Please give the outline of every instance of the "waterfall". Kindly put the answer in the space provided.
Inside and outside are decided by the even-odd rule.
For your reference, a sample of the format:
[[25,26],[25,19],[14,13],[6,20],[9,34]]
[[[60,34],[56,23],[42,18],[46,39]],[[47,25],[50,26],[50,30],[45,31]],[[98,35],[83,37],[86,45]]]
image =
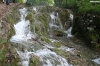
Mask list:
[[[42,41],[43,45],[39,42],[34,41],[30,41],[28,40],[37,37],[33,34],[32,33],[30,30],[30,23],[28,19],[26,22],[25,18],[27,15],[27,9],[25,8],[21,9],[19,9],[21,16],[20,21],[16,24],[14,26],[16,33],[10,40],[10,41],[18,44],[18,47],[16,47],[16,50],[21,60],[22,66],[29,66],[29,60],[31,57],[31,55],[36,55],[39,59],[39,61],[42,61],[42,66],[71,66],[67,61],[67,60],[59,55],[58,55],[54,52],[49,49],[48,48],[45,42]],[[54,20],[52,21],[51,21],[50,25],[58,27],[59,26],[55,25],[55,21],[57,17],[52,14],[50,16],[52,17],[50,18]],[[23,49],[23,51],[18,48],[21,47],[21,49]],[[36,9],[34,8],[32,9],[36,11]],[[22,48],[21,45],[23,46]],[[60,26],[59,28],[61,28]],[[29,50],[30,49],[32,50]]]
[[27,9],[25,8],[21,9],[19,9],[21,16],[20,21],[16,24],[14,24],[14,28],[15,28],[16,35],[15,35],[9,40],[12,41],[25,41],[31,38],[32,35],[30,29],[30,23],[28,19],[26,22],[25,18],[27,15]]
[[71,25],[67,31],[64,32],[68,34],[67,37],[68,39],[68,37],[72,37],[74,35],[71,34],[73,21],[73,14],[70,14],[71,24]]
[[34,53],[35,52],[28,52],[27,50],[23,53],[22,51],[18,51],[16,48],[16,50],[22,62],[22,66],[29,66],[29,63],[30,55]]
[[[62,25],[59,19],[60,19],[59,16],[59,14],[55,12],[54,12],[50,14],[51,19],[49,25],[50,38],[51,37],[53,37],[53,30],[56,29],[60,29],[64,30]],[[74,35],[71,34],[73,21],[73,14],[70,14],[70,18],[71,24],[68,30],[67,28],[67,31],[63,31],[68,34],[67,37],[68,39],[68,37],[72,37]],[[59,24],[61,25],[57,25],[57,23]],[[66,21],[65,24],[66,26]]]
[[[49,28],[49,32],[51,33],[49,33],[50,37],[53,37],[53,29],[63,29],[63,27],[60,21],[59,14],[56,12],[52,12],[50,15],[51,20],[50,18]],[[58,22],[59,25],[57,25]]]
[[[49,24],[50,28],[55,27],[61,29],[63,28],[61,23],[60,22],[58,13],[54,12],[50,14],[51,19]],[[57,23],[57,20],[60,25],[55,24]]]

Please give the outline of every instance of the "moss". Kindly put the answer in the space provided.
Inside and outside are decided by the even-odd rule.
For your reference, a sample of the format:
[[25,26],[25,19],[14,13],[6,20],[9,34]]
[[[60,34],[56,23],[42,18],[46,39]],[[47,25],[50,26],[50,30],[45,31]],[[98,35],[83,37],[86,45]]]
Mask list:
[[41,31],[42,35],[43,35],[47,37],[48,35],[48,28],[47,30],[49,23],[48,25],[49,22],[48,17],[49,16],[45,14],[47,13],[41,13],[43,14],[39,14],[37,18],[41,23],[40,29],[41,27],[42,33]]
[[2,64],[4,64],[6,57],[5,55],[7,50],[8,44],[6,43],[2,43],[4,44],[0,44],[0,66],[5,66]]
[[57,48],[61,47],[61,43],[59,42],[55,42]]
[[10,40],[10,38],[14,35],[15,35],[14,25],[13,27],[15,20],[14,22],[14,18],[13,20],[11,16],[8,17],[10,24],[10,33],[8,37],[8,40]]
[[[42,13],[38,15],[38,20],[42,22],[45,26],[48,26],[48,17],[47,19],[48,15],[47,17],[46,13]],[[47,24],[44,24],[45,23]]]
[[51,41],[47,38],[43,36],[41,36],[41,39],[46,42],[49,43],[51,43]]
[[40,31],[41,26],[38,24],[35,25],[36,32],[40,37],[41,35],[41,29]]
[[95,30],[91,30],[90,32],[89,30],[89,36],[92,41],[97,42],[98,42],[98,38],[96,36],[97,32],[96,34]]
[[61,10],[59,13],[59,15],[61,19],[63,26],[67,20],[68,20],[69,16],[68,10]]
[[46,13],[50,13],[54,11],[55,9],[53,5],[53,7],[49,6],[44,6],[46,7],[42,7],[39,11],[43,13],[43,12]]
[[52,50],[61,56],[65,58],[66,58],[66,56],[70,55],[68,53],[63,51],[63,50],[56,48],[55,48]]
[[[8,58],[6,57],[6,55],[8,53],[8,45],[10,44],[8,43],[10,41],[10,39],[15,34],[14,26],[13,26],[20,19],[17,19],[17,17],[19,18],[18,15],[19,15],[18,12],[16,12],[17,11],[17,6],[14,7],[14,8],[11,9],[12,10],[11,13],[8,13],[6,14],[6,17],[2,18],[3,21],[5,21],[6,23],[9,24],[10,26],[7,26],[5,28],[8,29],[8,31],[6,31],[7,38],[5,40],[1,38],[0,38],[0,66],[8,66],[9,65],[9,66],[18,66],[18,63],[17,62],[19,61],[19,58],[17,57],[15,59],[13,59],[11,63],[8,63],[6,61]],[[15,17],[16,15],[15,14],[17,14],[17,17]]]
[[26,17],[25,19],[30,21],[32,23],[34,20],[32,13],[29,13]]
[[67,32],[66,34],[63,30],[54,30],[54,35],[57,36],[67,36]]
[[30,59],[30,63],[29,66],[38,66],[42,65],[39,59],[35,57],[33,57]]
[[0,44],[6,43],[8,41],[6,39],[2,39],[1,35],[0,38]]

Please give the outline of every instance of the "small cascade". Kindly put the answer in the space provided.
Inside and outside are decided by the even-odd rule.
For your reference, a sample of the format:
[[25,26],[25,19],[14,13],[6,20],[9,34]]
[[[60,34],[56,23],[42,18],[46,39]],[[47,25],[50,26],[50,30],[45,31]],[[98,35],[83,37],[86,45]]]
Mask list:
[[[54,52],[49,49],[45,42],[41,41],[42,42],[36,41],[28,41],[31,39],[36,37],[30,30],[30,23],[28,19],[26,22],[25,18],[27,15],[27,10],[28,9],[24,8],[19,10],[21,14],[21,18],[19,22],[18,23],[14,25],[16,33],[10,40],[10,41],[16,43],[14,44],[18,44],[18,47],[14,46],[16,47],[16,50],[21,60],[22,66],[29,66],[30,62],[29,64],[29,60],[31,57],[31,55],[35,55],[39,58],[40,59],[38,60],[42,62],[42,66],[71,66],[67,61],[67,60],[59,55],[58,55]],[[51,16],[51,20],[50,25],[55,26],[58,28],[58,27],[60,28],[62,28],[56,25],[56,20],[58,17],[59,16],[55,16],[54,13],[49,16]],[[36,10],[34,7],[33,10]],[[21,47],[22,45],[22,49]]]
[[[60,22],[58,13],[54,12],[50,14],[50,17],[51,17],[51,21],[50,21],[49,25],[52,28],[52,27],[55,27],[60,29],[62,29],[62,24]],[[57,25],[57,23],[59,22],[60,25]],[[57,21],[59,21],[57,22]]]
[[[55,12],[54,12],[50,14],[51,19],[49,25],[49,29],[50,35],[49,33],[50,37],[53,37],[53,33],[52,35],[54,29],[63,29],[63,27],[59,19],[59,14]],[[57,25],[58,22],[59,25]]]
[[30,29],[30,23],[28,19],[26,22],[25,18],[27,15],[27,9],[25,8],[21,9],[19,9],[21,15],[20,22],[19,22],[16,24],[14,24],[14,28],[15,28],[16,35],[11,38],[10,41],[25,41],[31,38],[32,35]]
[[[52,33],[53,33],[53,31],[55,29],[55,30],[59,30],[60,29],[62,30],[69,35],[67,35],[67,39],[68,37],[72,37],[71,30],[72,30],[72,24],[73,24],[73,14],[70,14],[70,21],[71,21],[71,25],[70,26],[69,29],[67,29],[67,31],[64,31],[63,27],[60,21],[60,20],[59,20],[60,18],[59,18],[59,14],[55,12],[54,12],[50,14],[51,19],[49,24],[49,32],[51,33],[49,35],[50,35],[50,37],[53,37],[53,34]],[[65,22],[65,25],[67,25],[67,23]],[[59,23],[57,24],[57,23]],[[59,24],[59,25],[58,25]]]
[[68,34],[67,37],[68,39],[68,37],[72,37],[74,35],[71,34],[73,22],[73,14],[70,14],[71,24],[71,25],[67,31],[64,32]]
[[98,64],[100,65],[100,58],[96,58],[98,59],[91,60]]
[[22,62],[22,66],[29,66],[29,63],[30,55],[34,53],[35,52],[29,52],[26,50],[25,52],[19,51],[16,49],[17,52]]
[[33,9],[36,13],[37,12],[37,8],[35,7],[33,7]]
[[71,65],[67,63],[66,59],[65,59],[58,55],[54,52],[51,51],[46,48],[42,49],[41,49],[35,52],[37,53],[34,53],[42,59],[40,60],[45,62],[43,62],[43,66],[69,66]]

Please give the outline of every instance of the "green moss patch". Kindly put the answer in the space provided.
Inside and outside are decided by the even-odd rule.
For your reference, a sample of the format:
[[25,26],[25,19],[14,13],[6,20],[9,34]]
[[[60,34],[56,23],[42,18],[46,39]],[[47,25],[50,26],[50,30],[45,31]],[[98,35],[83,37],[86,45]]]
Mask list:
[[26,17],[25,19],[30,21],[32,23],[34,20],[34,18],[32,14],[30,12]]
[[61,10],[59,13],[59,15],[61,19],[61,20],[63,23],[63,24],[68,20],[69,16],[68,10]]
[[41,39],[46,42],[49,43],[51,43],[51,41],[47,38],[43,36],[41,36]]
[[98,37],[95,35],[97,34],[95,30],[91,30],[90,32],[89,30],[89,36],[92,41],[97,42],[98,42]]

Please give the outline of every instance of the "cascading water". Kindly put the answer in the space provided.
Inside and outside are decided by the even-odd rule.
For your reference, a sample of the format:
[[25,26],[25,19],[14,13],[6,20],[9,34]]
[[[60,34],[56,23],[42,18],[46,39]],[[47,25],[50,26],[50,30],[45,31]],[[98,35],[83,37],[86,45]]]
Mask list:
[[[49,25],[49,29],[50,35],[49,33],[50,37],[53,37],[53,33],[52,35],[53,32],[54,27],[56,29],[63,29],[63,27],[59,19],[59,17],[58,13],[54,12],[53,11],[50,15],[51,19]],[[55,24],[58,23],[59,23],[59,25]],[[58,21],[57,22],[57,20],[58,20]]]
[[14,26],[16,34],[16,35],[11,38],[11,41],[25,41],[23,40],[27,41],[26,40],[31,38],[32,34],[31,36],[30,27],[30,23],[28,19],[26,22],[25,18],[27,15],[27,9],[25,8],[21,9],[19,9],[21,15],[20,22],[19,22],[16,24]]
[[[71,66],[67,61],[66,59],[58,55],[54,52],[49,49],[46,44],[48,44],[43,42],[42,41],[43,45],[39,42],[33,41],[29,41],[29,39],[35,38],[35,35],[31,33],[33,32],[30,31],[30,24],[29,20],[27,21],[26,22],[25,18],[27,15],[27,10],[28,9],[24,8],[19,10],[21,14],[21,18],[19,23],[18,21],[18,23],[14,25],[16,33],[16,35],[12,37],[10,41],[12,42],[19,43],[19,45],[20,46],[16,47],[16,50],[21,60],[22,64],[22,66],[29,66],[29,60],[32,54],[33,55],[37,55],[35,56],[39,57],[39,61],[43,62],[42,63],[42,66]],[[55,18],[58,18],[52,14],[50,16],[52,17],[50,18],[54,20],[52,21],[53,23],[54,24],[55,24]],[[23,48],[21,51],[19,48],[19,47]],[[35,7],[33,10],[37,11],[36,10]],[[23,47],[21,47],[22,44]],[[54,26],[55,26],[55,25],[52,25]],[[57,25],[56,27],[58,27]]]
[[[60,29],[64,30],[62,25],[60,21],[61,20],[58,20],[60,18],[59,17],[58,13],[54,12],[50,14],[51,20],[49,24],[49,27],[50,37],[53,37],[53,33],[52,35],[54,29]],[[66,30],[68,31],[63,31],[68,34],[67,37],[68,39],[68,37],[72,37],[71,30],[72,30],[73,18],[73,14],[70,14],[71,25],[70,25],[69,29]],[[56,22],[57,22],[57,23],[61,24],[59,25],[57,25]],[[59,21],[58,22],[57,21],[57,20]],[[66,24],[66,23],[65,22],[65,24]]]
[[73,20],[73,14],[70,14],[71,24],[70,28],[66,31],[64,32],[68,34],[67,37],[68,39],[68,37],[72,37],[71,30],[72,32],[72,28]]
[[[58,19],[59,19],[58,14],[59,13],[54,12],[50,14],[51,20],[49,24],[50,28],[55,27],[61,29],[63,29],[61,22],[60,24],[60,19],[59,21]],[[58,21],[60,25],[57,25],[57,23],[56,25],[57,19]]]
[[98,59],[91,60],[98,64],[100,65],[100,58],[96,58]]

